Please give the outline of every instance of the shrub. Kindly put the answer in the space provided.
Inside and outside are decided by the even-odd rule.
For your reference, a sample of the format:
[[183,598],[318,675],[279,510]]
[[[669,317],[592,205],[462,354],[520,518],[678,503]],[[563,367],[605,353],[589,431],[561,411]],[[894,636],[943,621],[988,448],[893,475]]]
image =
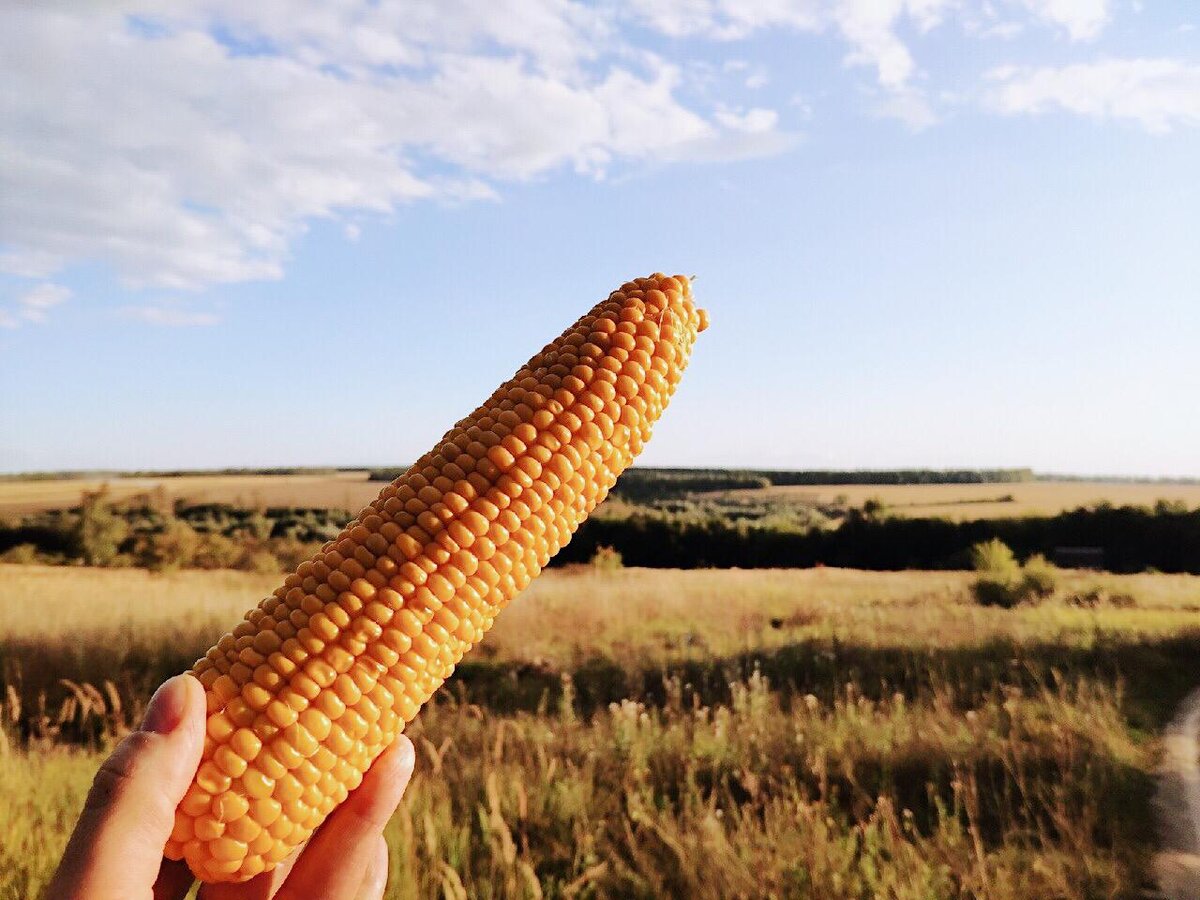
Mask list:
[[1020,569],[1012,550],[1004,542],[996,537],[988,541],[975,544],[971,549],[970,554],[972,568],[977,572],[1014,578]]
[[1095,585],[1070,594],[1066,599],[1067,605],[1088,609],[1094,609],[1098,607],[1105,606],[1116,608],[1134,608],[1138,605],[1136,597],[1126,592],[1119,592],[1113,593],[1101,586]]
[[623,568],[623,559],[620,552],[610,546],[598,546],[589,563],[594,569],[602,571],[613,571]]
[[182,564],[202,569],[221,569],[236,568],[243,555],[243,548],[240,543],[218,533],[210,533],[199,536],[190,561]]
[[1011,577],[1007,577],[994,574],[984,574],[979,576],[972,585],[972,591],[977,603],[984,606],[994,606],[1006,609],[1010,609],[1020,603],[1023,598],[1021,582]]
[[1058,588],[1059,579],[1058,570],[1040,554],[1032,556],[1022,568],[1010,548],[998,538],[972,546],[970,555],[973,568],[980,573],[972,588],[976,601],[983,606],[996,606],[1008,609],[1025,602],[1037,602],[1052,596]]
[[273,522],[260,512],[255,511],[246,521],[245,529],[251,537],[260,540],[265,540],[271,536],[273,528]]
[[1026,599],[1046,599],[1053,595],[1058,588],[1059,580],[1059,570],[1040,553],[1031,557],[1024,565],[1021,578],[1021,591]]
[[303,562],[313,556],[323,545],[319,542],[310,541],[306,542],[293,537],[271,538],[267,543],[266,547],[276,559],[282,571],[288,572],[293,571]]
[[870,518],[880,518],[886,515],[888,508],[884,500],[877,496],[866,499],[862,506],[862,512],[865,517]]
[[88,566],[108,566],[119,553],[121,544],[130,535],[127,522],[116,513],[108,502],[107,487],[98,491],[83,493],[75,532],[75,537],[82,559]]
[[1091,587],[1074,592],[1066,598],[1067,605],[1088,609],[1095,608],[1101,605],[1105,599],[1105,593],[1102,588],[1096,587]]
[[280,561],[269,550],[260,549],[249,553],[246,558],[244,568],[250,571],[261,574],[277,574],[281,572]]
[[193,528],[185,522],[175,520],[168,523],[162,531],[148,535],[138,542],[136,554],[142,565],[153,571],[169,571],[192,566],[201,548],[201,535]]
[[30,564],[38,561],[38,547],[32,543],[23,543],[12,547],[0,555],[0,562],[19,564]]

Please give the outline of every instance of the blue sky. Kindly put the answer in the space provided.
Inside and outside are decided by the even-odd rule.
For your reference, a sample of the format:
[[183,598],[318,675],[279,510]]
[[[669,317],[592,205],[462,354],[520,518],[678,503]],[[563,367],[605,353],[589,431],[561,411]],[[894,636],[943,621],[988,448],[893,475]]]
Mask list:
[[1200,259],[1200,14],[1191,4],[1085,0],[651,0],[583,5],[557,0],[457,0],[453,4],[188,0],[163,13],[130,3],[28,5],[0,14],[0,471],[395,463],[411,460],[554,334],[626,278],[659,270],[691,274],[714,323],[642,461],[655,464],[793,467],[1016,466],[1075,473],[1199,475]]

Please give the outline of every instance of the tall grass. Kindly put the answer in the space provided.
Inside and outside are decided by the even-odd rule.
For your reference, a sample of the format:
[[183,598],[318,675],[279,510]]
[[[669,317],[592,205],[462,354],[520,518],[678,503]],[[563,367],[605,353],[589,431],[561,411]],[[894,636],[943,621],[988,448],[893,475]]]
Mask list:
[[[1098,580],[1095,588],[1136,598],[1137,607],[1080,608],[1056,601],[1018,610],[981,609],[970,600],[968,573],[587,571],[549,573],[501,617],[485,644],[409,730],[419,750],[418,774],[388,832],[394,860],[389,898],[663,897],[996,898],[1139,896],[1147,884],[1153,833],[1148,813],[1155,733],[1191,684],[1200,579],[1154,576]],[[153,682],[184,664],[274,582],[244,574],[118,572],[4,567],[0,574],[0,655],[17,701],[51,709],[75,695],[56,680],[64,676],[103,695],[106,678],[122,691],[120,715],[108,710],[91,730],[38,736],[6,700],[8,748],[0,751],[0,899],[34,896],[51,871],[102,751],[133,719]],[[1093,586],[1085,576],[1069,575],[1068,590]]]

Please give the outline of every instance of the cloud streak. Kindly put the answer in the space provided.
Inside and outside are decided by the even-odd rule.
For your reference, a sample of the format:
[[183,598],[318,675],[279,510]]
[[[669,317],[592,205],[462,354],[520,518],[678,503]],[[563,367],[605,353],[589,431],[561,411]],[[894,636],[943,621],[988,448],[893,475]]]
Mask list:
[[47,311],[65,302],[73,296],[73,292],[65,286],[50,282],[44,282],[22,292],[15,298],[15,309],[8,310],[0,309],[0,328],[15,329],[26,323],[42,324],[47,320]]
[[1095,62],[1056,67],[1027,68],[1007,67],[992,70],[987,77],[991,84],[987,100],[992,108],[1006,115],[1037,115],[1059,110],[1098,120],[1116,120],[1134,124],[1153,134],[1165,134],[1181,127],[1200,126],[1200,65],[1172,59],[1108,59]]
[[191,311],[176,306],[146,305],[121,307],[117,312],[121,318],[152,325],[170,327],[190,327],[215,325],[220,322],[220,317],[212,313]]
[[1112,17],[1111,0],[1022,0],[1029,11],[1044,22],[1062,27],[1067,33],[1070,39],[1076,41],[1092,40],[1098,37]]

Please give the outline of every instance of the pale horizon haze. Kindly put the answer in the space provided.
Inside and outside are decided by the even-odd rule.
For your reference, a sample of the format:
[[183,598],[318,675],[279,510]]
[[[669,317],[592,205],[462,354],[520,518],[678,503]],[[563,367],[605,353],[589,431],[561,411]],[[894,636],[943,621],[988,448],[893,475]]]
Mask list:
[[418,456],[539,348],[625,279],[658,271],[696,275],[695,294],[713,321],[641,464],[805,469],[1031,467],[1042,473],[1200,477],[1200,6],[1121,0],[676,0],[243,3],[215,0],[154,4],[100,1],[7,4],[0,15],[0,471],[405,464]]

